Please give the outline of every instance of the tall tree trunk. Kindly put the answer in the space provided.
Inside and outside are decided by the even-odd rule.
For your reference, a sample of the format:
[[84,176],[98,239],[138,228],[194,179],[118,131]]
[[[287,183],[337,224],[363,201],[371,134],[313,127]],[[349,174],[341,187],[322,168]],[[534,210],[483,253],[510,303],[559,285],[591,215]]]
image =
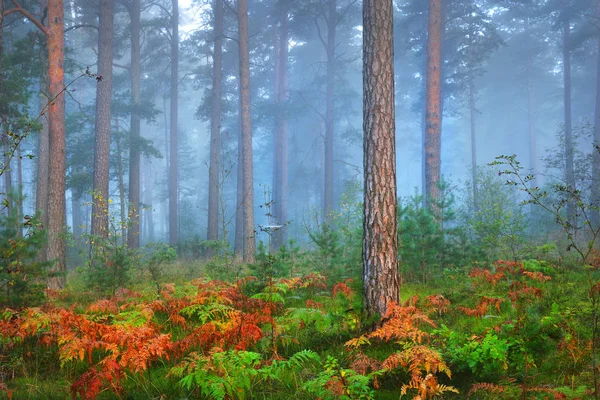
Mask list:
[[145,164],[144,173],[144,196],[143,201],[146,207],[144,212],[145,218],[144,222],[145,228],[147,234],[145,239],[149,242],[154,242],[155,240],[154,234],[153,211],[153,199],[154,177],[154,173],[151,162],[149,161]]
[[141,13],[140,6],[140,0],[132,0],[129,11],[131,22],[131,66],[130,70],[132,102],[133,109],[131,114],[130,133],[130,139],[129,198],[129,227],[127,233],[127,243],[130,248],[139,248],[139,215],[140,193],[140,148],[139,143],[141,136],[140,96],[141,92],[141,59],[140,36]]
[[335,84],[336,64],[335,59],[337,16],[337,9],[336,0],[328,0],[328,9],[327,24],[328,28],[327,41],[327,66],[326,89],[326,114],[325,151],[324,161],[325,165],[324,192],[324,206],[323,204],[324,220],[330,224],[333,211],[333,198],[334,180],[333,159],[334,155],[335,113]]
[[479,209],[479,200],[477,176],[478,176],[477,169],[476,124],[476,106],[475,91],[473,77],[470,75],[468,85],[469,104],[470,116],[470,123],[471,145],[472,178],[473,210],[478,211]]
[[441,0],[429,0],[428,33],[427,60],[426,93],[426,136],[425,140],[426,164],[426,179],[425,198],[437,217],[437,208],[436,203],[439,199],[440,193],[438,185],[441,173],[441,58],[441,49],[442,7]]
[[[532,183],[535,187],[537,184],[537,174],[538,170],[537,161],[537,141],[535,123],[534,97],[533,66],[533,58],[530,50],[527,54],[526,66],[527,92],[527,109],[528,131],[529,153],[529,161],[531,172],[534,178]],[[529,17],[525,17],[525,33],[527,38],[531,38],[530,25]],[[532,45],[529,49],[532,50]]]
[[179,16],[178,0],[172,0],[172,14],[171,23],[172,27],[171,42],[171,55],[170,114],[170,145],[169,184],[169,241],[171,245],[177,244],[179,231],[178,224],[178,88],[179,72],[178,68],[179,52],[179,36],[178,32]]
[[120,205],[121,237],[122,243],[125,244],[127,236],[127,232],[125,200],[125,196],[124,173],[121,144],[119,128],[119,118],[117,114],[115,117],[115,136],[116,142],[117,162],[118,184]]
[[384,315],[391,303],[399,302],[398,252],[396,177],[394,82],[393,33],[393,0],[363,0],[363,45],[364,163],[363,276],[365,303],[367,313]]
[[[564,83],[564,114],[565,136],[566,183],[573,188],[575,188],[573,161],[573,149],[572,126],[572,103],[571,94],[572,90],[571,79],[571,68],[570,39],[570,20],[565,20],[563,24],[563,61]],[[567,204],[567,211],[568,219],[571,224],[575,225],[575,206],[571,200]]]
[[[48,210],[49,156],[49,126],[48,111],[41,116],[41,129],[38,136],[37,167],[36,202],[35,206],[36,212],[40,213],[41,222],[43,227],[47,229],[48,223]],[[46,107],[48,99],[45,93],[47,89],[47,74],[43,72],[40,81],[40,85],[39,104],[40,112]],[[47,261],[47,243],[44,244],[39,254],[39,260],[43,262]]]
[[243,176],[244,172],[243,153],[243,141],[241,129],[238,134],[237,180],[236,185],[236,222],[234,244],[234,253],[236,258],[240,259],[243,257],[244,247],[244,184]]
[[[594,126],[594,136],[595,148],[593,151],[594,154],[592,168],[592,184],[591,191],[592,203],[595,208],[600,207],[600,28],[597,28],[597,32],[598,36],[597,41],[597,57],[598,57],[596,69],[596,96]],[[591,212],[592,229],[597,229],[600,225],[600,211],[596,209]],[[600,0],[597,0],[596,5],[596,11],[597,21],[600,21]]]
[[213,68],[211,102],[212,107],[211,114],[210,162],[209,169],[208,219],[207,236],[207,240],[218,240],[219,228],[219,185],[220,163],[221,131],[222,71],[222,49],[224,24],[223,19],[223,0],[214,0],[213,4],[214,10],[214,26],[213,33],[214,39],[213,62]]
[[66,229],[66,202],[65,198],[66,180],[65,102],[63,90],[64,84],[64,8],[62,0],[48,0],[48,58],[49,62],[48,71],[50,97],[53,101],[49,108],[49,152],[52,156],[49,162],[48,224],[47,232],[48,238],[48,259],[56,261],[51,270],[55,275],[49,279],[48,287],[52,289],[61,289],[65,283],[66,263],[66,244],[65,239]]
[[273,249],[279,249],[284,245],[287,239],[286,229],[285,225],[287,221],[288,173],[288,132],[287,103],[289,98],[288,85],[288,30],[287,26],[288,20],[288,2],[285,0],[280,3],[280,35],[278,43],[279,47],[278,55],[279,59],[278,65],[277,90],[278,113],[276,117],[277,123],[277,128],[275,146],[275,161],[274,172],[275,180],[273,189],[274,191],[274,206],[275,224],[282,227],[274,231]]
[[108,237],[109,177],[111,121],[112,75],[112,69],[113,53],[112,49],[114,24],[114,0],[101,0],[99,14],[98,63],[98,74],[101,78],[97,85],[96,98],[96,122],[94,164],[91,234],[97,236]]
[[77,243],[80,241],[82,233],[83,217],[81,210],[81,195],[77,191],[72,189],[71,191],[72,225],[72,230],[74,239]]
[[247,0],[238,0],[239,67],[240,69],[240,103],[241,117],[243,172],[243,189],[244,197],[243,201],[244,219],[244,246],[243,259],[245,263],[250,263],[254,262],[255,251],[254,210],[253,173],[252,136],[251,106],[250,91],[249,49],[248,48],[248,11]]

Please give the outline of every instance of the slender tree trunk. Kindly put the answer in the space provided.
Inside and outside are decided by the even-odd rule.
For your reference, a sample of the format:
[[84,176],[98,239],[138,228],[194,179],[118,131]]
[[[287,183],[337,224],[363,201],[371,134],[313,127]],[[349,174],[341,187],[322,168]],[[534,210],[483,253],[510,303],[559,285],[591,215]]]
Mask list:
[[49,108],[49,152],[52,156],[49,162],[48,224],[48,259],[55,262],[51,270],[56,275],[49,278],[48,287],[52,289],[61,289],[65,283],[66,263],[66,244],[65,239],[66,229],[66,202],[65,198],[66,180],[65,100],[62,91],[64,87],[64,8],[62,0],[48,0],[48,55],[49,63],[48,72],[50,97],[53,101]]
[[130,71],[131,83],[132,103],[133,109],[131,114],[130,133],[130,139],[129,198],[129,227],[127,233],[127,243],[130,248],[139,248],[139,215],[140,193],[140,150],[139,143],[141,136],[141,118],[140,114],[141,76],[140,19],[140,0],[132,0],[129,11],[131,22],[131,66]]
[[[24,214],[23,213],[24,200],[23,193],[23,183],[22,166],[21,149],[20,145],[16,148],[17,174],[17,188],[16,193],[17,195],[16,210],[19,222],[23,220],[22,219]],[[18,223],[18,236],[22,238],[23,228],[23,223]]]
[[250,86],[249,54],[248,43],[248,11],[247,0],[238,0],[239,63],[240,71],[240,103],[241,117],[243,172],[243,189],[244,197],[243,201],[244,219],[244,254],[243,259],[245,263],[250,263],[254,262],[255,251],[254,210],[253,176],[252,133]]
[[366,311],[370,314],[384,315],[391,303],[399,302],[398,252],[396,178],[394,80],[393,31],[393,0],[363,0],[363,91],[364,117],[363,121],[364,139],[364,195],[363,244],[363,280]]
[[469,102],[470,118],[471,149],[472,175],[473,210],[478,211],[479,209],[479,200],[477,176],[478,176],[477,169],[478,169],[477,165],[476,126],[476,106],[475,91],[473,77],[471,76],[468,83]]
[[[594,140],[596,148],[592,151],[594,155],[592,167],[592,203],[596,208],[600,206],[600,28],[598,28],[597,51],[597,57],[598,57],[596,69],[596,98],[595,109],[594,132]],[[592,229],[598,229],[600,222],[600,211],[597,209],[591,211]],[[597,0],[596,5],[596,11],[597,21],[600,21],[600,0]]]
[[214,10],[214,26],[213,33],[214,39],[213,62],[213,77],[211,99],[212,108],[211,113],[210,165],[209,163],[209,185],[208,208],[208,217],[207,240],[218,240],[219,232],[219,184],[220,162],[221,132],[222,70],[222,49],[224,24],[223,19],[223,0],[214,0],[213,4]]
[[273,245],[273,249],[279,249],[284,245],[287,239],[286,229],[285,225],[287,221],[288,173],[288,132],[287,103],[289,98],[288,85],[288,30],[287,26],[288,20],[288,5],[287,1],[280,2],[280,37],[278,42],[279,48],[278,54],[279,58],[278,67],[277,90],[278,113],[276,118],[277,122],[277,127],[275,151],[275,159],[274,206],[275,224],[283,227],[275,231]]
[[99,35],[98,44],[98,74],[102,79],[97,83],[96,100],[96,122],[94,164],[91,234],[97,236],[108,237],[109,176],[111,121],[112,75],[112,69],[113,53],[112,49],[114,24],[114,0],[100,0],[100,11]]
[[[563,55],[564,89],[564,114],[565,136],[565,149],[566,171],[566,184],[575,188],[573,161],[573,149],[572,126],[572,106],[571,93],[572,89],[571,80],[571,60],[570,47],[570,21],[566,20],[563,24]],[[567,214],[570,223],[574,225],[575,211],[575,205],[571,202],[567,202]]]
[[77,243],[81,238],[82,233],[83,217],[81,210],[81,195],[75,190],[71,190],[72,226],[72,230],[74,239]]
[[[535,187],[537,184],[537,174],[538,170],[537,161],[537,143],[535,123],[534,97],[533,66],[533,58],[530,50],[527,55],[526,65],[527,85],[527,110],[528,130],[529,152],[529,160],[531,172],[534,177],[532,183]],[[531,34],[530,29],[530,24],[529,17],[525,17],[525,33],[529,39]],[[529,49],[533,49],[531,45]]]
[[328,0],[328,11],[327,24],[328,28],[327,43],[327,66],[326,89],[326,121],[325,144],[325,153],[324,160],[325,164],[324,203],[323,208],[324,220],[330,224],[333,211],[333,200],[334,178],[333,162],[334,152],[335,116],[335,85],[336,63],[335,57],[337,16],[337,9],[336,0]]
[[179,234],[178,221],[178,88],[179,72],[178,68],[179,52],[179,36],[178,32],[179,16],[178,0],[172,0],[172,15],[171,22],[172,26],[171,45],[171,81],[170,88],[171,92],[170,109],[170,145],[169,184],[169,241],[172,246],[177,243]]
[[147,234],[146,238],[148,242],[155,242],[154,234],[153,211],[153,201],[154,173],[151,162],[149,161],[145,164],[144,173],[144,197],[143,201],[146,207],[147,207],[144,212],[145,218],[144,222]]
[[126,214],[125,199],[124,171],[123,164],[123,160],[119,128],[119,118],[117,114],[115,117],[115,137],[116,141],[117,163],[118,182],[119,190],[120,209],[121,239],[124,244],[126,242],[127,234]]
[[244,243],[244,185],[243,176],[244,172],[243,153],[243,144],[242,133],[240,129],[238,136],[238,151],[237,174],[237,179],[236,186],[237,184],[236,197],[236,223],[234,243],[234,252],[237,258],[241,259],[243,257]]
[[427,58],[426,95],[426,136],[425,140],[426,174],[426,181],[425,196],[427,202],[437,216],[437,208],[436,203],[439,199],[440,195],[438,184],[441,173],[441,58],[441,51],[442,7],[441,0],[429,0],[428,35]]

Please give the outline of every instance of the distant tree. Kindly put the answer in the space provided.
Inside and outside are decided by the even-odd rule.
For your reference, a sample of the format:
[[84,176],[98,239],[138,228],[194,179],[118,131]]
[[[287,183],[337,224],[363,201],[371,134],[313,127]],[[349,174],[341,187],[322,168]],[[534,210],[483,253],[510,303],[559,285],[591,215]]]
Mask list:
[[141,30],[141,9],[140,0],[124,0],[124,4],[128,11],[130,17],[131,51],[130,71],[131,87],[131,106],[132,106],[130,127],[129,182],[129,228],[127,232],[127,243],[130,248],[139,248],[139,218],[140,196],[140,162],[141,122],[141,48],[140,44]]
[[114,5],[114,0],[101,0],[99,6],[98,64],[98,70],[99,80],[96,95],[96,118],[93,187],[92,223],[91,234],[97,236],[108,237],[108,232],[109,169],[111,125],[112,73],[113,53]]
[[254,202],[253,179],[252,138],[252,122],[251,118],[250,77],[248,34],[248,5],[247,0],[238,0],[238,36],[240,76],[239,82],[240,98],[241,131],[242,149],[241,161],[243,166],[243,190],[244,240],[243,259],[245,263],[253,263],[256,250],[254,223]]
[[[597,54],[596,79],[596,94],[594,120],[594,139],[596,146],[600,145],[600,0],[596,0],[595,5],[596,9],[594,14],[595,22],[594,20],[595,34],[597,35],[596,44]],[[592,168],[592,202],[596,207],[600,205],[600,147],[598,147],[594,152]],[[592,210],[592,214],[591,221],[595,228],[600,225],[600,216],[598,210]]]
[[211,103],[212,107],[211,112],[211,127],[210,150],[209,175],[208,216],[207,240],[218,240],[219,226],[219,186],[220,164],[222,101],[222,63],[224,24],[224,19],[223,0],[213,0],[213,13],[214,17],[213,26],[213,41],[214,39]]
[[177,243],[178,239],[178,173],[178,102],[179,60],[179,11],[178,0],[172,0],[171,31],[171,65],[170,88],[170,139],[169,152],[170,150],[168,187],[169,195],[169,242],[173,245]]
[[275,224],[283,227],[275,231],[273,241],[273,249],[278,249],[286,243],[286,237],[288,182],[288,120],[286,107],[289,100],[288,73],[288,49],[289,45],[288,34],[288,0],[280,0],[279,5],[279,36],[276,31],[275,55],[275,93],[277,105],[275,144],[274,149],[275,156],[273,172],[274,176],[273,193],[274,206],[273,211]]
[[364,166],[363,264],[363,278],[365,305],[368,313],[384,315],[390,303],[399,301],[397,214],[395,146],[395,124],[393,42],[393,0],[364,0],[363,5],[363,40]]
[[442,17],[442,0],[429,0],[427,47],[426,96],[426,110],[425,149],[425,200],[432,206],[439,200],[439,185],[441,170],[441,88],[441,46],[443,22]]

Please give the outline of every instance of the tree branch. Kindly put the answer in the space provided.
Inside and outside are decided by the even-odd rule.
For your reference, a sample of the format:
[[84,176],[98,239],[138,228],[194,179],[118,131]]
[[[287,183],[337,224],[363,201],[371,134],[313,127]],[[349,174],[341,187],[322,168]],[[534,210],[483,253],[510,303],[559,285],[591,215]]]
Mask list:
[[64,30],[64,33],[66,33],[72,30],[78,29],[81,28],[91,28],[97,30],[99,30],[99,27],[95,25],[87,24],[77,24],[79,25],[74,25]]
[[31,22],[41,31],[46,35],[49,35],[48,29],[36,18],[19,4],[17,0],[12,0],[12,1],[16,8],[11,9],[4,11],[3,16],[6,16],[16,12],[20,13],[22,15]]

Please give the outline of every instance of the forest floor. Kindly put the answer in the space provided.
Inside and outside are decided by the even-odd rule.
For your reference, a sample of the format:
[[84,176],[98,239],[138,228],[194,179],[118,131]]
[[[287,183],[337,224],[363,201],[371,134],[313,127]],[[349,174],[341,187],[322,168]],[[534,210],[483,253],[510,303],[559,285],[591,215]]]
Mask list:
[[598,324],[600,317],[600,285],[595,284],[598,271],[593,267],[562,267],[546,261],[530,260],[521,262],[499,261],[488,268],[477,267],[444,271],[425,282],[401,284],[401,303],[393,306],[381,321],[366,318],[362,309],[361,283],[357,279],[329,277],[316,273],[278,277],[270,273],[227,281],[203,279],[201,268],[183,273],[182,262],[161,266],[167,272],[159,280],[147,271],[137,271],[129,286],[102,294],[87,287],[80,271],[71,272],[65,291],[47,293],[47,299],[37,307],[0,309],[0,398],[23,399],[172,399],[195,398],[226,399],[393,399],[401,398],[514,399],[595,399],[594,382],[597,378]]

